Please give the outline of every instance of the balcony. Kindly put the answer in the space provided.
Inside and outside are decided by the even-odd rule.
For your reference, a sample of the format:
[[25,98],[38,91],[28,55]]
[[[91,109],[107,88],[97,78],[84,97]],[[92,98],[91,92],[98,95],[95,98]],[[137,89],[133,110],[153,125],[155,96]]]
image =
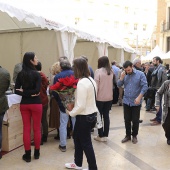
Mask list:
[[165,23],[161,24],[161,30],[160,28],[161,32],[165,32],[170,30],[170,22]]

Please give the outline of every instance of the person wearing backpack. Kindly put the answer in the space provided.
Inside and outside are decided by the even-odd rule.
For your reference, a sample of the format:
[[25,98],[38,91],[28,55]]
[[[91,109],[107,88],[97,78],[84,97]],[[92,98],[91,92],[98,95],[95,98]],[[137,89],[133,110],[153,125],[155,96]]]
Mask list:
[[[162,61],[160,57],[157,56],[153,58],[153,63],[155,67],[154,70],[151,75],[152,76],[151,83],[151,87],[157,90],[159,89],[164,82],[165,81],[167,80],[167,76],[165,67],[162,65]],[[160,125],[162,120],[162,98],[160,98],[160,106],[158,112],[156,113],[156,117],[152,119],[149,120],[152,121],[151,125],[154,126],[156,125]]]

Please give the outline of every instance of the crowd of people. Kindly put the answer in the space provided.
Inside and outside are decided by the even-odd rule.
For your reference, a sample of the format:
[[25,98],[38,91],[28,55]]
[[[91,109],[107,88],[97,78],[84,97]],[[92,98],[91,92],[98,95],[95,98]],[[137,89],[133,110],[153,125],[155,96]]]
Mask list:
[[[75,150],[73,163],[65,163],[65,168],[76,169],[82,169],[83,151],[86,156],[89,170],[97,170],[96,158],[91,139],[92,125],[96,119],[96,112],[99,112],[103,123],[102,127],[98,128],[98,135],[93,139],[100,142],[106,142],[109,135],[110,123],[109,112],[114,103],[123,108],[125,127],[125,136],[121,142],[124,143],[132,139],[132,143],[136,144],[138,141],[137,137],[139,129],[139,123],[143,123],[140,117],[141,106],[144,99],[146,104],[146,111],[156,111],[156,117],[150,120],[152,126],[160,125],[163,119],[162,125],[165,132],[165,136],[167,140],[167,144],[170,145],[170,91],[169,69],[168,66],[163,66],[161,58],[157,56],[154,57],[152,62],[141,63],[141,59],[137,58],[132,61],[125,61],[122,66],[115,61],[110,62],[107,56],[103,56],[98,59],[98,65],[95,71],[88,64],[88,58],[85,56],[81,56],[73,60],[73,63],[70,63],[67,57],[63,56],[55,63],[50,67],[50,75],[48,78],[42,71],[42,64],[38,59],[34,52],[28,52],[24,54],[22,63],[16,64],[14,69],[13,80],[15,84],[15,94],[22,96],[20,107],[23,123],[23,140],[25,152],[21,159],[27,162],[31,162],[31,144],[34,145],[34,159],[39,159],[40,155],[40,145],[48,141],[48,127],[56,128],[58,133],[56,134],[55,139],[60,141],[58,147],[62,152],[66,152],[67,148],[67,138],[73,137],[73,142]],[[47,87],[53,85],[63,78],[69,77],[74,76],[78,81],[75,93],[75,103],[65,107],[62,102],[60,96],[50,89],[50,100],[48,100]],[[8,108],[7,100],[5,93],[10,85],[10,73],[0,66],[0,81],[4,83],[0,83],[0,160],[2,157],[1,151],[2,145],[2,125],[3,117]],[[33,121],[34,143],[31,143],[31,118]],[[48,105],[50,108],[50,114],[49,125],[47,119],[47,115]],[[164,109],[162,109],[162,98],[164,95]]]

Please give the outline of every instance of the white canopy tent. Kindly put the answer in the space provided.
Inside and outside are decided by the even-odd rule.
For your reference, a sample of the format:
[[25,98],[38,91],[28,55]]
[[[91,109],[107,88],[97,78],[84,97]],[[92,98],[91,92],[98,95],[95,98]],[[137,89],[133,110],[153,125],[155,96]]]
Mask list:
[[161,59],[170,59],[170,51],[166,53],[162,55],[161,54]]
[[154,49],[147,55],[145,56],[141,56],[141,58],[142,62],[147,61],[152,61],[152,60],[155,56],[159,56],[160,57],[165,54],[160,48],[157,44]]
[[[81,40],[85,40],[87,42],[95,43],[96,48],[99,49],[97,53],[98,57],[108,54],[108,46],[110,45],[115,48],[119,48],[122,50],[121,55],[121,61],[124,61],[124,55],[123,51],[126,51],[132,53],[134,52],[133,48],[132,48],[122,41],[117,42],[117,40],[111,39],[103,38],[84,31],[79,30],[71,26],[65,25],[60,23],[55,19],[53,21],[42,16],[42,12],[42,11],[36,9],[45,9],[45,12],[43,14],[50,13],[54,15],[55,13],[54,8],[53,11],[47,8],[46,3],[40,3],[42,1],[34,1],[31,5],[31,1],[11,0],[0,0],[0,18],[1,22],[0,27],[0,64],[7,69],[12,73],[15,64],[21,61],[23,54],[27,51],[34,51],[37,55],[41,62],[46,63],[43,67],[46,73],[48,72],[48,68],[52,65],[51,64],[57,60],[59,56],[66,55],[71,63],[75,55],[74,53],[75,51],[76,42],[81,42]],[[34,9],[34,14],[32,13],[32,9]],[[32,6],[35,8],[30,8]]]

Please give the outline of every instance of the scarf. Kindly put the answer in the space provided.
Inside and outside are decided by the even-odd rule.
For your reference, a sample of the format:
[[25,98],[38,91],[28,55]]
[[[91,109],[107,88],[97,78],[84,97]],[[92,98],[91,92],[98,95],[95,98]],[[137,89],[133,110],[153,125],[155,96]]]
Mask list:
[[159,64],[154,70],[151,75],[152,76],[156,76],[156,74],[158,78],[158,74],[157,74],[159,70],[162,66],[162,64]]

